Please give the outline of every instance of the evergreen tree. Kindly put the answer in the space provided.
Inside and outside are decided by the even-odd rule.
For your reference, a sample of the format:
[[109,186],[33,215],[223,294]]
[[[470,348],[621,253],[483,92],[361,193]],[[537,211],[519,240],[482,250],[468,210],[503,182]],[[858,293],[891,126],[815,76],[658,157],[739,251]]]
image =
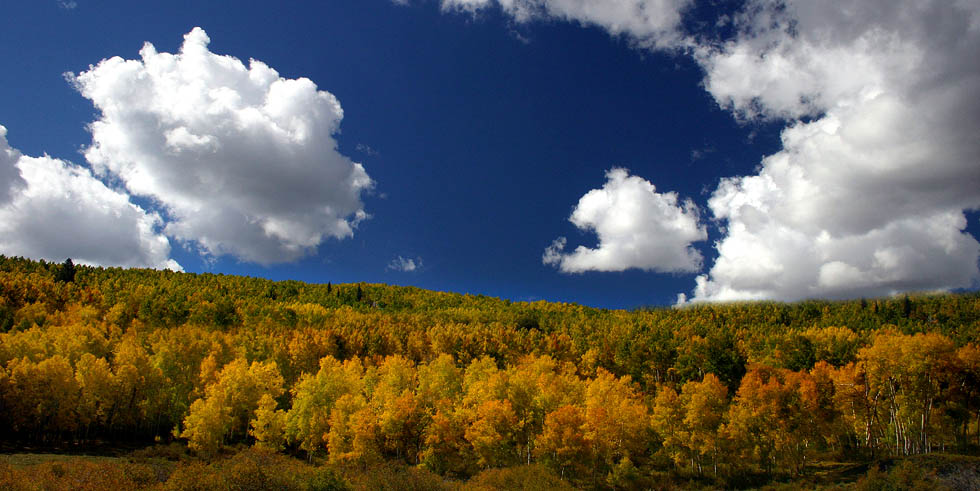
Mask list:
[[73,282],[76,273],[76,269],[74,264],[71,258],[67,258],[56,275],[56,280],[60,282]]

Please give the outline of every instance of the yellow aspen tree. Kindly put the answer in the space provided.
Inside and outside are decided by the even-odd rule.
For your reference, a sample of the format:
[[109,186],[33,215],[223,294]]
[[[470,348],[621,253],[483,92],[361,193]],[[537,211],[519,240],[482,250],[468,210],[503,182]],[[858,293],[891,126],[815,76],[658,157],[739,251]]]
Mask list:
[[667,455],[675,464],[681,465],[689,461],[693,468],[693,458],[688,444],[690,440],[689,433],[684,425],[684,408],[679,395],[673,388],[665,385],[658,386],[651,413],[651,426],[654,431],[661,439],[663,448]]
[[465,437],[465,425],[458,413],[454,412],[447,412],[437,409],[424,431],[424,445],[420,456],[421,466],[438,474],[462,477],[469,474],[475,464],[475,458],[472,453],[471,447]]
[[197,399],[191,405],[189,413],[183,423],[183,431],[179,433],[179,437],[187,439],[189,448],[205,456],[214,456],[223,444],[225,437],[229,431],[232,419],[229,407],[222,405],[218,399]]
[[286,411],[277,408],[277,402],[271,394],[267,393],[262,395],[254,414],[254,418],[250,422],[249,434],[255,438],[255,446],[272,450],[279,451],[284,447],[285,435]]
[[429,363],[420,365],[417,370],[418,385],[417,392],[421,404],[426,408],[433,410],[451,411],[462,394],[462,371],[457,366],[451,355],[442,354]]
[[708,373],[701,382],[690,381],[683,385],[681,397],[684,415],[682,425],[687,431],[687,444],[696,463],[696,469],[699,474],[703,473],[702,465],[705,460],[709,460],[714,474],[717,474],[717,466],[722,443],[718,433],[727,407],[727,388],[714,374]]
[[599,369],[595,378],[587,383],[585,391],[585,407],[586,415],[583,434],[590,443],[593,465],[593,483],[597,482],[599,472],[612,467],[624,459],[634,459],[644,453],[648,435],[649,421],[648,412],[639,395],[632,386],[632,382],[629,376],[618,378],[603,369]]
[[105,359],[86,353],[76,362],[75,375],[80,391],[78,406],[78,413],[79,423],[85,427],[87,433],[92,426],[99,428],[105,427],[113,402],[113,383],[112,374],[109,364]]
[[534,451],[537,458],[553,469],[565,480],[566,475],[577,477],[582,476],[587,468],[584,463],[588,461],[590,446],[584,435],[585,415],[581,408],[571,405],[564,405],[547,414],[541,434],[536,437]]
[[376,418],[362,395],[345,394],[337,400],[333,408],[330,419],[330,427],[327,437],[327,444],[329,461],[334,464],[343,464],[364,465],[381,459],[377,441],[377,431]]
[[293,396],[292,407],[287,413],[286,426],[287,441],[298,444],[312,458],[313,454],[325,448],[330,427],[331,413],[336,401],[344,395],[359,395],[363,393],[363,384],[364,370],[358,358],[341,362],[328,355],[320,360],[320,368],[316,374],[304,374],[291,390]]
[[510,465],[516,462],[518,456],[514,447],[514,429],[517,424],[517,417],[509,401],[505,400],[488,400],[476,407],[472,420],[463,434],[472,447],[475,455],[477,465],[483,469]]
[[233,439],[243,437],[247,434],[252,417],[264,395],[274,398],[283,393],[283,379],[279,374],[275,362],[254,362],[250,365],[243,359],[236,359],[222,368],[215,383],[207,387],[204,398],[194,402],[184,423],[185,430],[179,436],[188,439],[191,447],[209,453],[226,439]]

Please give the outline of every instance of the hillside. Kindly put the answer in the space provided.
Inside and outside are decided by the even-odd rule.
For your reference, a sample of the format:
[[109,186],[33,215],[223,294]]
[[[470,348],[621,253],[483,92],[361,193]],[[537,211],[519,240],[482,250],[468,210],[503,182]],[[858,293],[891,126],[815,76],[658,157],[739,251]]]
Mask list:
[[228,445],[254,446],[348,469],[397,462],[445,478],[460,479],[527,465],[577,486],[630,488],[668,480],[692,483],[754,483],[812,475],[817,462],[856,462],[937,452],[972,452],[980,442],[980,297],[977,293],[789,304],[766,302],[633,311],[599,310],[572,304],[528,303],[375,284],[312,284],[208,274],[93,268],[0,257],[0,414],[3,441],[32,445],[68,442],[175,440],[203,459],[219,456]]

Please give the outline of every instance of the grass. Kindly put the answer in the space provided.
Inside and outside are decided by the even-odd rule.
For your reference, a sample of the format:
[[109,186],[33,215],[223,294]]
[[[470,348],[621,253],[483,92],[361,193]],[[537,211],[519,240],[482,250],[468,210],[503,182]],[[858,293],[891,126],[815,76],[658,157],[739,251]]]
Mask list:
[[[350,489],[376,489],[383,487],[402,489],[565,489],[569,483],[560,481],[540,466],[524,466],[486,471],[467,481],[452,481],[411,466],[386,463],[363,469],[331,469],[326,466],[310,466],[301,459],[244,448],[211,461],[203,461],[187,453],[186,448],[178,443],[154,445],[138,449],[101,446],[92,452],[98,455],[53,453],[51,448],[37,449],[22,448],[13,452],[0,454],[0,489],[124,489],[173,487],[188,488],[234,487],[246,480],[266,482],[274,487],[301,488],[317,480],[340,484],[344,475]],[[783,476],[768,482],[762,475],[726,483],[667,474],[648,477],[645,487],[672,489],[713,489],[725,486],[773,490],[816,489],[887,489],[980,489],[980,456],[941,454],[936,453],[902,458],[891,458],[873,462],[844,462],[825,460],[811,462],[803,476]]]
[[44,453],[16,453],[14,454],[6,454],[0,455],[0,463],[4,463],[13,467],[21,468],[49,463],[61,462],[62,463],[71,461],[80,460],[97,463],[119,463],[129,461],[121,457],[116,457],[96,455],[75,455]]

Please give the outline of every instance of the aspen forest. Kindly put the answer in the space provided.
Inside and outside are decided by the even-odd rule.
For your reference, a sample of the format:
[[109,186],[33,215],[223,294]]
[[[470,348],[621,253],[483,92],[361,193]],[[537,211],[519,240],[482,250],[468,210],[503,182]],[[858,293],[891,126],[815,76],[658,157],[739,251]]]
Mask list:
[[118,446],[130,452],[107,461],[79,458],[20,465],[0,460],[0,487],[7,489],[129,488],[178,489],[374,489],[382,482],[394,489],[612,489],[806,487],[849,487],[857,489],[968,488],[980,481],[980,294],[909,295],[852,301],[754,302],[620,311],[541,301],[531,303],[376,284],[318,284],[142,269],[97,268],[0,256],[0,430],[5,454]]

